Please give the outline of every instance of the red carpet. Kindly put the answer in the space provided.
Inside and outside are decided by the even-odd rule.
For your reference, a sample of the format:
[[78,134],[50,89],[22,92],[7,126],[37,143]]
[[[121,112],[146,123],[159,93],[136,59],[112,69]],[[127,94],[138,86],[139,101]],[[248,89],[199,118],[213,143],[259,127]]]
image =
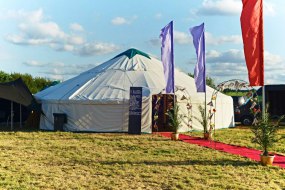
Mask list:
[[[201,146],[206,147],[220,151],[229,153],[242,156],[245,157],[252,159],[250,160],[260,161],[260,157],[261,151],[240,146],[230,145],[218,142],[210,141],[197,137],[193,137],[186,135],[180,134],[179,138],[184,142]],[[285,168],[285,156],[279,155],[280,154],[275,154],[274,163],[272,164],[283,168]],[[171,136],[171,132],[159,132],[160,135],[170,138]]]

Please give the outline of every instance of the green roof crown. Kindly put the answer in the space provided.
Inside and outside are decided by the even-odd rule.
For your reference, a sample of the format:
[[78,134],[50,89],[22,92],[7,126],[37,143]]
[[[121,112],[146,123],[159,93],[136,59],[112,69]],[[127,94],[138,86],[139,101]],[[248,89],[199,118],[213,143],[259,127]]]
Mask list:
[[133,58],[134,56],[138,54],[139,55],[141,55],[150,59],[151,59],[149,55],[139,50],[133,48],[126,50],[127,51],[121,53],[113,58],[113,59],[119,57],[123,55],[127,56],[129,59]]

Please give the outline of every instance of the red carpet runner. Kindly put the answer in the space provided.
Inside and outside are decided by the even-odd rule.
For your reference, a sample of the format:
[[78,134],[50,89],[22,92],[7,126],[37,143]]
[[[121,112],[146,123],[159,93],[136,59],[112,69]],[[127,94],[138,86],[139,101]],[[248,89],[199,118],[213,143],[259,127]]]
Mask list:
[[[261,151],[240,146],[230,145],[218,142],[210,141],[197,137],[193,137],[186,135],[180,134],[179,138],[184,142],[201,146],[206,147],[220,151],[229,153],[242,156],[245,157],[252,159],[250,160],[260,161],[260,157]],[[285,156],[279,155],[280,154],[275,154],[274,163],[272,164],[283,168],[285,168]],[[168,132],[159,132],[160,135],[170,138],[172,133]]]

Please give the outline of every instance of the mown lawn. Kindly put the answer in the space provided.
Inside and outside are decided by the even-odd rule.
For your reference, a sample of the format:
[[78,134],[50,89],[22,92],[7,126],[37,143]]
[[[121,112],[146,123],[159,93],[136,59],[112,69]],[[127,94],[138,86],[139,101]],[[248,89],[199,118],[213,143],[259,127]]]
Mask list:
[[[155,135],[144,135],[136,136],[124,134],[69,133],[65,132],[0,132],[0,189],[256,189],[285,189],[285,170],[277,167],[264,167],[248,159],[181,142],[177,142]],[[231,134],[224,129],[225,134]],[[222,138],[226,139],[225,135],[221,134]]]
[[[243,146],[261,150],[259,146],[256,144],[251,142],[253,135],[249,127],[239,126],[235,127],[237,128],[231,128],[225,129],[215,130],[214,140],[217,141],[223,142],[229,144]],[[279,153],[285,155],[285,132],[285,128],[283,125],[278,131],[278,135],[277,137],[282,139],[275,143],[275,146],[270,149],[273,152]],[[202,137],[202,132],[192,132],[191,135],[196,136]],[[282,137],[283,136],[284,138],[280,138]]]

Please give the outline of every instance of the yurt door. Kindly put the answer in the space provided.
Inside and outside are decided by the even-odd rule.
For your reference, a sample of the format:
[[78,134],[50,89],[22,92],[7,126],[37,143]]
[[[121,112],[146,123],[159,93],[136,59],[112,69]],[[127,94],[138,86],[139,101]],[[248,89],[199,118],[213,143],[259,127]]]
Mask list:
[[170,94],[160,94],[158,95],[153,95],[152,98],[152,132],[162,132],[171,131],[171,128],[168,123],[168,116],[165,114],[169,111],[168,110],[172,108],[173,104],[173,98],[174,96]]

